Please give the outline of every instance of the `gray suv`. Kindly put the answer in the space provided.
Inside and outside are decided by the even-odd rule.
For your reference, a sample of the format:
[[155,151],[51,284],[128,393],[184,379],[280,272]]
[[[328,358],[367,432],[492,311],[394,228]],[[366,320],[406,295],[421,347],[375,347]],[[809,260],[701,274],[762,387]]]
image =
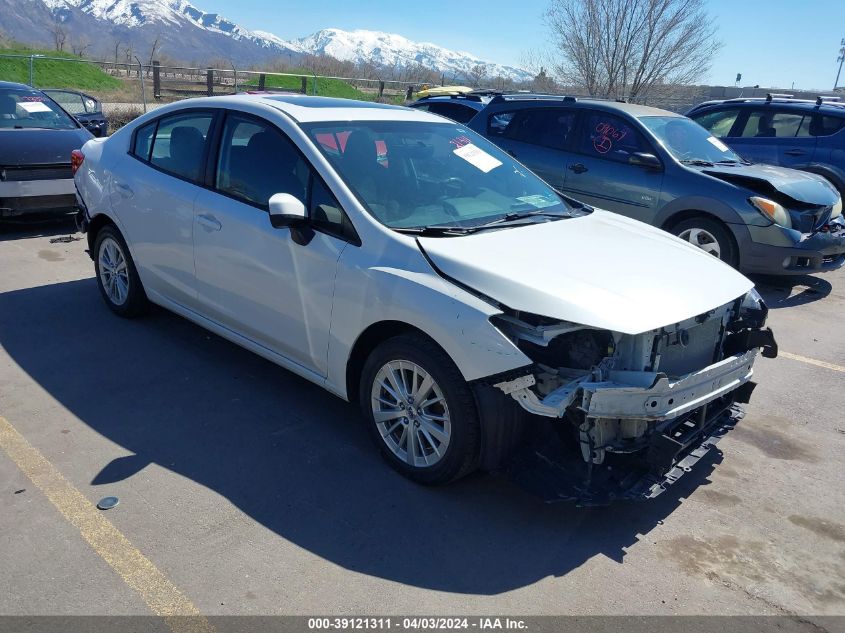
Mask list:
[[677,114],[655,108],[605,100],[529,94],[497,95],[467,125],[492,140],[560,191],[583,202],[659,226],[747,273],[796,274],[836,270],[845,264],[845,223],[842,218],[842,199],[834,187],[820,176],[775,166],[751,164],[693,121]]

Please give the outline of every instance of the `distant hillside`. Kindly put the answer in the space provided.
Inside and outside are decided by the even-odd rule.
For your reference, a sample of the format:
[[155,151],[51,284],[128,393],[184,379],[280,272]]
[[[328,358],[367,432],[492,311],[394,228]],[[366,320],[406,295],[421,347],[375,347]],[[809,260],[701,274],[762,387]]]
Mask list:
[[396,34],[362,30],[324,29],[304,38],[288,41],[265,31],[249,30],[217,14],[204,12],[186,0],[0,0],[0,30],[19,41],[54,48],[57,40],[64,40],[64,51],[81,51],[105,59],[119,62],[134,61],[136,56],[147,63],[155,50],[155,57],[193,65],[221,62],[242,67],[280,61],[290,66],[299,64],[312,55],[329,56],[344,61],[378,67],[389,71],[405,67],[421,68],[462,81],[469,76],[525,81],[533,78],[529,71],[481,59],[470,53],[450,50],[434,44],[415,42]]
[[[112,90],[121,88],[123,83],[103,72],[98,65],[78,62],[72,63],[39,59],[34,59],[34,78],[36,87],[67,87],[85,90]],[[0,56],[0,80],[24,83],[29,83],[29,58],[8,58]],[[21,48],[0,49],[0,55],[19,54],[23,55],[40,54],[71,59],[78,59],[78,57],[53,51]]]

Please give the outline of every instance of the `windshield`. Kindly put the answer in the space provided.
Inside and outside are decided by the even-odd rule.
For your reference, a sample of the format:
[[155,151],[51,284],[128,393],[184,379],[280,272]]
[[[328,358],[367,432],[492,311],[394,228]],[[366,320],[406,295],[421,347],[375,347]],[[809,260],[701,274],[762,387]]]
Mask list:
[[76,92],[56,90],[45,90],[44,92],[47,94],[65,110],[73,115],[95,114],[101,112],[98,102],[94,98]]
[[466,128],[456,124],[406,121],[356,122],[311,124],[303,127],[370,213],[383,224],[394,229],[419,229],[444,226],[468,229],[496,221],[498,226],[529,215],[544,216],[567,213],[569,209],[555,191],[508,155]]
[[683,117],[657,117],[643,117],[639,120],[654,134],[668,152],[680,162],[695,163],[740,163],[745,161],[721,141],[712,135],[704,128],[690,119]]
[[62,109],[44,94],[36,90],[8,89],[0,89],[0,128],[13,129],[76,129],[77,125]]

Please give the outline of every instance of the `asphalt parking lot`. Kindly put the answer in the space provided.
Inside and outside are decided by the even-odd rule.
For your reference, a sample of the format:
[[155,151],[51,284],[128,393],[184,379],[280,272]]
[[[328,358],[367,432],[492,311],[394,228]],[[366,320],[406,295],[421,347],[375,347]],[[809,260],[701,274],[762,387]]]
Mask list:
[[[449,487],[429,490],[405,480],[388,468],[370,442],[355,409],[313,385],[161,309],[135,322],[113,317],[99,296],[84,241],[50,243],[73,229],[68,225],[0,229],[0,608],[0,614],[141,614],[183,612],[208,614],[700,614],[845,615],[845,328],[845,269],[828,276],[755,280],[771,308],[770,321],[783,353],[777,360],[760,359],[756,365],[758,386],[743,422],[696,469],[654,502],[587,509],[540,503],[499,475],[476,475]],[[102,513],[89,505],[110,494],[121,499],[117,507]]]

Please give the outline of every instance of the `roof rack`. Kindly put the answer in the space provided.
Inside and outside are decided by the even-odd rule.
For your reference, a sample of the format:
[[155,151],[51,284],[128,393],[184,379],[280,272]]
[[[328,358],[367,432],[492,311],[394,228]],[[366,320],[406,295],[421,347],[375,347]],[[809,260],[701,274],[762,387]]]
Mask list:
[[768,93],[766,96],[766,101],[771,102],[774,98],[785,99],[793,99],[794,95],[790,94],[780,93]]
[[827,96],[819,95],[816,99],[816,105],[821,105],[825,104],[830,105],[839,105],[842,101],[841,97],[835,96]]

